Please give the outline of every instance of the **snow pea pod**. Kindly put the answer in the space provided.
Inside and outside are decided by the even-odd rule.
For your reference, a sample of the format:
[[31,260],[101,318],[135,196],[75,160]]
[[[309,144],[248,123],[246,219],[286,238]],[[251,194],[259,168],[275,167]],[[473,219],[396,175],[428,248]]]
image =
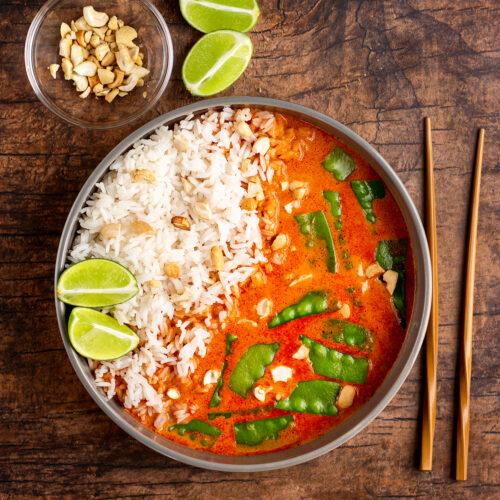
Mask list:
[[281,312],[274,316],[268,324],[268,328],[274,328],[290,321],[314,314],[322,313],[328,310],[328,301],[325,293],[312,291],[306,294],[300,301],[285,308]]
[[215,419],[219,417],[224,417],[225,419],[229,418],[234,415],[247,415],[251,414],[254,415],[258,415],[263,412],[269,412],[273,410],[273,406],[265,406],[256,408],[226,412],[208,412],[207,416],[210,421]]
[[338,410],[334,404],[340,390],[340,384],[331,381],[317,380],[299,382],[294,390],[288,398],[276,402],[275,407],[282,410],[330,416],[337,416]]
[[248,392],[257,380],[263,377],[267,366],[272,362],[279,347],[279,343],[271,344],[256,344],[248,348],[248,349],[239,360],[232,373],[229,382],[229,387],[235,393],[245,398]]
[[351,156],[338,146],[335,146],[333,150],[328,154],[322,162],[324,169],[333,174],[337,181],[343,181],[356,169],[356,164]]
[[313,372],[327,377],[354,383],[365,384],[369,366],[367,358],[356,358],[348,354],[342,353],[334,349],[328,347],[305,336],[301,335],[300,339],[303,344],[309,348],[309,358],[312,364]]
[[371,331],[361,326],[354,323],[339,319],[329,319],[327,322],[327,329],[323,333],[323,338],[330,338],[338,343],[350,346],[357,346],[363,349],[371,350],[374,342],[374,336]]
[[335,273],[337,269],[336,255],[333,240],[328,222],[323,211],[318,211],[297,215],[294,217],[299,226],[300,232],[305,235],[310,235],[314,237],[325,241],[327,252],[327,267],[330,273]]
[[[224,360],[222,367],[220,376],[217,383],[212,397],[209,406],[211,408],[216,407],[221,403],[220,391],[223,385],[223,376],[227,366],[227,362],[228,361]],[[226,351],[225,349],[226,356],[230,354],[231,350],[231,344],[237,340],[237,336],[232,334],[228,334],[226,338]]]
[[330,211],[332,215],[335,219],[340,218],[342,214],[340,195],[339,192],[333,191],[323,191],[323,196],[328,202],[330,206]]
[[386,270],[395,270],[398,274],[398,278],[393,295],[393,302],[399,314],[401,326],[405,329],[406,323],[405,286],[406,278],[405,268],[408,244],[408,240],[404,238],[402,239],[380,241],[377,246],[376,257],[377,262]]
[[221,430],[213,425],[198,419],[194,419],[185,424],[179,424],[168,427],[168,431],[177,430],[178,434],[182,436],[187,432],[196,432],[207,435],[212,436],[217,436],[217,437],[221,435]]
[[253,446],[260,444],[266,439],[277,439],[280,432],[286,429],[294,420],[293,415],[289,415],[285,416],[239,423],[233,425],[237,445],[238,444]]
[[381,180],[374,180],[364,181],[351,181],[351,186],[354,193],[365,214],[366,219],[371,223],[375,223],[376,217],[373,211],[373,201],[376,199],[381,199],[385,197],[385,189]]

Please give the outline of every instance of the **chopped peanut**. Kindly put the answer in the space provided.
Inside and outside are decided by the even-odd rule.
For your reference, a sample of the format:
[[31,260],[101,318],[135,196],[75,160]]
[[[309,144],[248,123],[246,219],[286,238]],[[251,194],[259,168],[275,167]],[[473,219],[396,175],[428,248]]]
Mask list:
[[257,208],[258,203],[256,199],[254,198],[248,198],[242,202],[241,207],[242,209],[250,211],[256,210]]
[[291,191],[295,191],[297,189],[305,187],[305,182],[297,180],[293,180],[289,185],[289,188]]
[[309,348],[303,345],[301,345],[299,349],[292,355],[292,359],[293,358],[298,360],[307,359],[309,355]]
[[271,313],[272,307],[272,303],[269,299],[265,298],[263,298],[256,306],[256,310],[258,315],[260,318],[264,318],[270,315]]
[[241,165],[241,170],[243,173],[247,171],[250,165],[250,159],[246,158],[242,160]]
[[180,392],[175,388],[169,388],[167,392],[167,396],[171,399],[178,399],[180,396]]
[[350,407],[353,403],[354,398],[356,393],[356,388],[353,386],[345,385],[341,390],[336,403],[339,408],[344,409]]
[[187,179],[185,178],[181,178],[181,181],[183,185],[183,189],[186,194],[190,194],[193,190],[194,189],[194,185]]
[[111,239],[118,239],[120,238],[121,230],[121,224],[119,223],[110,223],[112,224],[107,224],[102,227],[99,231],[102,237],[108,240]]
[[173,137],[173,141],[174,147],[180,152],[186,152],[189,146],[189,141],[182,135],[178,134]]
[[264,136],[260,136],[254,143],[252,147],[252,151],[257,154],[262,154],[262,155],[266,154],[269,149],[270,145],[270,141],[268,137]]
[[385,271],[380,265],[378,262],[369,265],[366,269],[365,274],[367,278],[371,278],[377,276],[381,274]]
[[398,278],[398,274],[396,271],[392,270],[387,270],[383,275],[383,279],[386,284],[387,289],[391,295],[393,295],[397,282]]
[[351,312],[350,308],[348,304],[342,304],[344,305],[340,308],[339,313],[342,317],[346,319],[350,317],[351,313]]
[[253,133],[250,127],[247,123],[243,121],[236,122],[235,129],[238,134],[239,135],[244,138],[249,138],[253,136]]
[[289,240],[288,235],[287,235],[283,233],[279,233],[275,238],[271,246],[272,251],[276,251],[285,247],[289,245]]
[[251,276],[252,285],[255,287],[262,286],[265,282],[263,273],[260,271],[254,272]]
[[203,381],[203,385],[210,385],[218,382],[221,372],[217,370],[213,369],[209,370],[205,373]]
[[200,218],[204,220],[211,220],[212,218],[212,213],[210,207],[207,203],[203,202],[197,202],[195,205],[195,210]]
[[151,235],[155,234],[155,231],[153,227],[146,222],[144,221],[137,220],[137,221],[132,222],[130,226],[130,230],[133,234],[137,235],[141,235],[146,234]]
[[284,366],[279,366],[277,367],[272,369],[271,372],[272,377],[274,382],[287,382],[291,377],[292,379],[292,370],[290,367]]
[[266,392],[267,392],[263,387],[259,386],[255,386],[253,390],[254,397],[259,401],[264,402],[266,397]]
[[190,230],[191,229],[191,225],[190,220],[185,217],[176,216],[172,217],[171,222],[174,226],[180,229],[186,230]]
[[136,169],[131,172],[132,177],[135,182],[139,182],[143,181],[145,182],[152,183],[156,181],[156,178],[153,172],[147,169]]
[[362,263],[359,263],[358,270],[357,272],[358,276],[364,276],[363,266]]
[[293,196],[295,200],[302,200],[305,196],[307,192],[306,188],[302,188],[299,188],[293,191]]
[[224,269],[224,259],[222,251],[220,247],[219,246],[215,246],[211,248],[211,253],[212,263],[214,267],[217,271],[223,271]]
[[176,262],[172,262],[170,263],[166,263],[163,268],[164,271],[167,276],[171,278],[179,278],[180,272],[179,264]]

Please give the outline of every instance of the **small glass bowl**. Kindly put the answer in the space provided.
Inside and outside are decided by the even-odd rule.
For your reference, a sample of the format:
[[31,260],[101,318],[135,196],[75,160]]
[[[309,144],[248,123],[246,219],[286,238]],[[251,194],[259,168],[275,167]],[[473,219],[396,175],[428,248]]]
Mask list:
[[[57,116],[76,126],[89,129],[108,129],[126,125],[139,118],[152,108],[162,95],[170,79],[173,61],[173,51],[171,37],[166,23],[157,8],[148,0],[49,0],[39,11],[32,22],[28,32],[25,47],[25,60],[26,70],[32,87],[40,101]],[[117,96],[110,104],[103,97],[97,98],[92,93],[85,99],[80,98],[72,81],[65,81],[61,67],[57,73],[57,78],[53,80],[48,68],[51,64],[62,64],[59,54],[60,26],[63,21],[69,24],[83,15],[83,8],[87,5],[92,5],[98,11],[105,11],[110,17],[114,15],[137,30],[138,36],[135,41],[144,55],[144,65],[151,73],[144,78],[145,86],[135,89],[129,94],[121,98]]]

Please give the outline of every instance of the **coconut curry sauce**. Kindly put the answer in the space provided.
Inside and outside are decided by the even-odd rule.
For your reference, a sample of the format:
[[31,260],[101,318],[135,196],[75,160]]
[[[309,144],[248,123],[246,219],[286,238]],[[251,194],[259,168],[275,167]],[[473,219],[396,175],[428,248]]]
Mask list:
[[[179,426],[168,424],[156,431],[174,441],[198,449],[226,455],[246,455],[280,450],[305,443],[322,435],[346,420],[373,396],[395,362],[405,337],[405,317],[410,318],[414,289],[414,269],[407,227],[394,198],[386,188],[383,198],[380,192],[380,178],[368,164],[336,138],[299,120],[278,115],[271,134],[270,164],[276,168],[271,184],[262,182],[265,197],[257,206],[263,221],[264,253],[268,260],[241,289],[233,312],[215,335],[191,379],[179,385],[180,397],[194,412]],[[332,262],[321,229],[322,215],[300,224],[294,216],[323,211],[332,236],[336,260],[336,272],[332,272]],[[287,317],[315,311],[306,302],[272,320],[281,311],[305,298],[324,311],[280,324]],[[337,176],[341,178],[355,165],[355,169],[340,181],[321,164],[332,153],[336,164],[346,168]],[[363,209],[351,181],[379,181],[361,193]],[[324,197],[323,191],[333,191],[340,195],[341,214]],[[237,337],[227,349],[227,333]],[[225,363],[222,385],[215,383]],[[214,370],[212,382],[204,383],[209,370]],[[299,384],[306,381],[324,381],[323,385],[317,383]],[[271,419],[251,426],[244,423]],[[257,343],[268,347],[253,349]],[[368,220],[371,214],[376,218],[375,223]],[[342,354],[350,354],[353,358],[342,358]]]

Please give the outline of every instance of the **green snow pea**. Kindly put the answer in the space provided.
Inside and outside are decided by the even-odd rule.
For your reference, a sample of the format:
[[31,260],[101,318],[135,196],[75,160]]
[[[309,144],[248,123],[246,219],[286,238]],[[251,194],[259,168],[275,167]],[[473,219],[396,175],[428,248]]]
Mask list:
[[295,219],[299,225],[300,232],[305,235],[310,235],[318,239],[324,240],[326,244],[327,254],[327,267],[330,273],[335,273],[337,269],[335,249],[329,225],[325,215],[323,211],[317,211],[304,214],[296,215]]
[[212,436],[217,436],[217,437],[221,435],[221,430],[215,426],[201,420],[197,419],[193,419],[186,424],[179,424],[168,427],[168,431],[177,430],[178,434],[182,436],[186,433],[196,432],[207,435]]
[[239,360],[232,373],[229,382],[229,387],[235,393],[245,398],[247,393],[252,387],[257,380],[263,377],[267,366],[272,362],[279,347],[279,343],[271,344],[256,344],[248,348],[248,349]]
[[342,353],[334,349],[329,348],[301,334],[300,339],[303,344],[309,348],[309,358],[312,364],[313,372],[327,377],[354,383],[365,384],[368,371],[368,358],[356,358],[348,354]]
[[351,346],[357,346],[363,349],[371,349],[374,341],[374,336],[371,331],[359,325],[344,320],[336,319],[329,319],[327,322],[327,329],[323,333],[323,338],[332,338],[335,342]]
[[277,439],[280,432],[286,429],[294,420],[293,414],[280,417],[258,420],[233,424],[234,431],[237,444],[252,446],[258,445],[259,444],[266,439]]
[[[222,367],[220,376],[215,388],[214,392],[209,405],[210,408],[216,407],[221,403],[220,391],[223,385],[223,376],[227,366],[227,362],[228,361],[224,360]],[[237,340],[237,336],[232,334],[228,334],[226,338],[226,356],[230,354],[231,350],[231,345]]]
[[408,240],[405,238],[400,239],[380,241],[377,246],[376,253],[376,260],[384,269],[389,270],[387,269],[397,270],[404,269],[406,262],[406,257],[408,244]]
[[330,206],[330,212],[334,218],[340,218],[342,214],[340,195],[339,192],[333,191],[323,191],[323,196],[328,202]]
[[398,280],[393,295],[393,302],[399,314],[401,326],[405,329],[406,325],[405,286],[406,278],[406,274],[405,269],[408,244],[408,240],[404,238],[403,239],[379,241],[376,252],[376,261],[386,270],[395,270],[398,274]]
[[285,308],[281,312],[274,316],[268,324],[268,328],[274,328],[290,321],[314,314],[322,313],[328,310],[328,301],[325,293],[312,291],[306,294],[300,301]]
[[376,218],[373,212],[373,201],[376,199],[381,199],[385,197],[385,189],[381,180],[371,180],[367,181],[351,181],[351,186],[354,193],[365,214],[366,219],[371,223],[375,223]]
[[299,382],[294,390],[288,398],[276,402],[275,407],[282,410],[330,416],[337,416],[338,410],[334,404],[340,390],[340,384],[331,381],[317,380]]
[[247,414],[257,415],[263,412],[268,411],[273,411],[273,406],[266,406],[262,407],[254,408],[243,410],[234,411],[226,412],[208,412],[208,420],[213,420],[219,417],[229,418],[234,415],[249,415]]
[[333,150],[329,153],[321,163],[328,172],[332,173],[337,181],[343,181],[356,169],[356,164],[351,156],[338,146],[335,146]]

